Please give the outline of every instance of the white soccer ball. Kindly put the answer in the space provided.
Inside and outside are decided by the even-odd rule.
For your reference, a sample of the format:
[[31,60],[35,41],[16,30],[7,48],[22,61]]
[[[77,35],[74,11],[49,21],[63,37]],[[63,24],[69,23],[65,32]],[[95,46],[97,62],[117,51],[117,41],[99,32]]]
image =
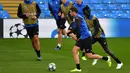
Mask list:
[[56,69],[56,64],[54,63],[49,63],[48,67],[49,71],[55,71]]

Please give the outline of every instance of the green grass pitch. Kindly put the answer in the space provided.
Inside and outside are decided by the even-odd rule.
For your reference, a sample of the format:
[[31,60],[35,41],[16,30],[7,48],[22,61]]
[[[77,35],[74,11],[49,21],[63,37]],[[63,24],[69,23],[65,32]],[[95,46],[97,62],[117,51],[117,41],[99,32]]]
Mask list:
[[[71,39],[63,39],[62,49],[57,51],[54,50],[57,44],[57,39],[40,39],[41,45],[41,53],[43,60],[41,61],[36,61],[36,55],[31,45],[30,39],[0,39],[0,73],[70,73],[70,70],[74,68],[75,68],[75,64],[73,58],[71,50],[76,42]],[[122,69],[118,70],[114,69],[116,68],[116,63],[112,58],[112,67],[109,68],[106,62],[101,60],[100,60],[97,62],[99,63],[94,66],[91,65],[93,60],[82,61],[82,60],[80,61],[81,63],[82,72],[80,73],[130,73],[130,38],[109,38],[107,39],[110,50],[124,63]],[[98,43],[97,43],[93,45],[93,51],[101,55],[107,56],[107,55]],[[49,72],[47,66],[48,68],[48,64],[50,63],[53,62],[55,63],[57,68],[55,72]]]

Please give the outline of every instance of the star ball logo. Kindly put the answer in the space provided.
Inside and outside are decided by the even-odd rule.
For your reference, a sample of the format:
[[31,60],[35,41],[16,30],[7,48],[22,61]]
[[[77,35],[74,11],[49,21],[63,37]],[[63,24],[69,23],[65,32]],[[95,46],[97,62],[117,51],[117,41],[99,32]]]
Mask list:
[[9,30],[9,36],[12,38],[20,38],[18,37],[24,38],[28,38],[28,36],[25,28],[24,25],[23,25],[19,23],[16,24],[11,26]]

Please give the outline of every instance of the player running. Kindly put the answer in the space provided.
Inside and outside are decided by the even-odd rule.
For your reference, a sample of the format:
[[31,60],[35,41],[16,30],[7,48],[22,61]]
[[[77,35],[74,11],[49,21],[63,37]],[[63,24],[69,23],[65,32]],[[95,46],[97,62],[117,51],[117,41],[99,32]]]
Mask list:
[[55,49],[56,50],[60,50],[61,49],[62,39],[62,35],[63,33],[66,37],[67,35],[65,29],[66,28],[65,24],[66,20],[65,19],[62,15],[60,8],[61,2],[60,0],[49,0],[48,4],[49,2],[49,8],[51,12],[51,13],[54,17],[54,18],[56,21],[57,26],[58,30],[58,43]]
[[[107,41],[105,37],[105,34],[103,30],[100,25],[99,20],[94,16],[90,14],[90,11],[87,6],[84,8],[83,7],[83,12],[85,16],[86,21],[90,30],[92,34],[93,40],[92,44],[97,43],[95,42],[99,42],[99,43],[107,54],[108,54],[117,62],[117,66],[116,69],[120,69],[123,65],[123,64],[116,56],[115,57],[113,53],[111,53],[108,47]],[[98,59],[95,59],[93,63],[91,64],[94,65],[96,64]],[[111,67],[111,63],[110,62],[109,67]]]
[[82,36],[79,37],[79,39],[75,39],[76,43],[72,50],[73,55],[75,63],[76,63],[76,68],[70,71],[71,72],[81,72],[82,71],[80,67],[80,62],[78,54],[78,52],[81,48],[81,50],[84,49],[85,49],[85,54],[89,57],[87,58],[94,59],[101,59],[106,61],[111,62],[110,57],[104,57],[96,54],[92,54],[92,43],[91,34],[86,23],[85,19],[81,16],[78,14],[77,15],[78,11],[77,8],[73,7],[70,9],[71,16],[75,17],[74,18],[74,22],[76,23],[71,25],[72,31],[71,29],[69,33],[71,33],[69,34],[73,33],[73,30],[77,30],[76,34],[77,33],[78,33]]

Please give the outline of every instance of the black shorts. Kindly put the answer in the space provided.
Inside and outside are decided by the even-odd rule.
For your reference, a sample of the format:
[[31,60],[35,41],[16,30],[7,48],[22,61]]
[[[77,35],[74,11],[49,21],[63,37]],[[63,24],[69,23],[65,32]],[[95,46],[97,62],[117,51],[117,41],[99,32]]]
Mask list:
[[85,49],[85,52],[88,53],[92,53],[92,39],[93,38],[89,37],[85,39],[80,39],[76,42],[75,46],[81,47],[80,48],[81,50]]
[[102,37],[98,38],[93,38],[92,44],[97,43],[95,42],[99,42],[102,47],[104,48],[108,46],[106,38],[100,38]]
[[35,26],[31,27],[26,27],[27,33],[28,34],[30,39],[31,39],[35,36],[33,35],[38,35],[39,34],[39,30],[38,26]]
[[60,18],[57,20],[56,21],[57,27],[63,29],[67,27],[65,25],[66,19],[58,17]]

